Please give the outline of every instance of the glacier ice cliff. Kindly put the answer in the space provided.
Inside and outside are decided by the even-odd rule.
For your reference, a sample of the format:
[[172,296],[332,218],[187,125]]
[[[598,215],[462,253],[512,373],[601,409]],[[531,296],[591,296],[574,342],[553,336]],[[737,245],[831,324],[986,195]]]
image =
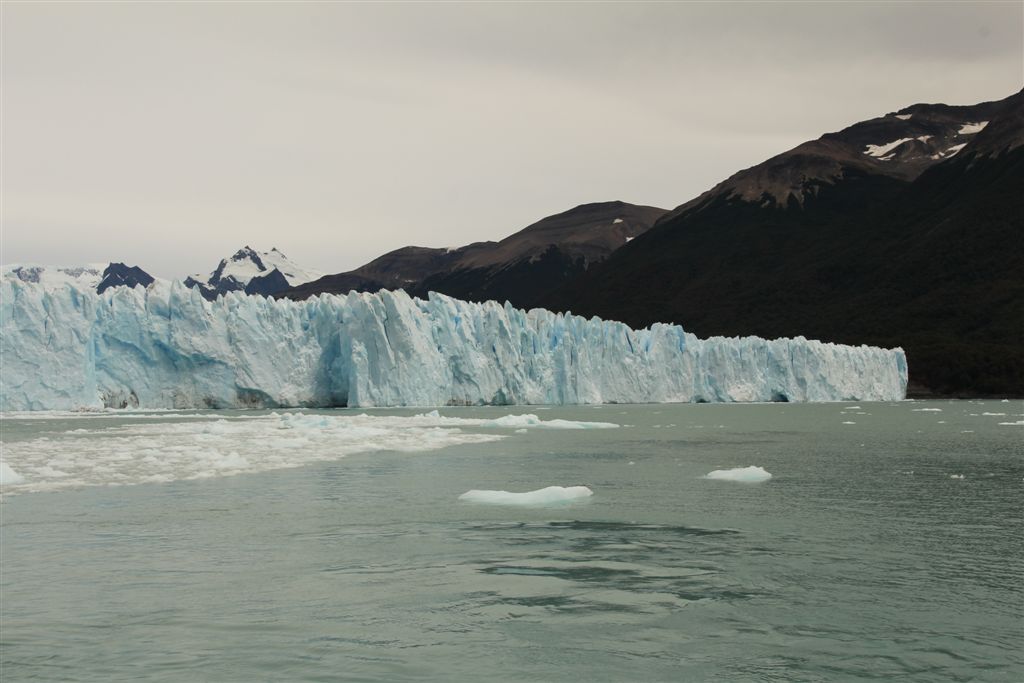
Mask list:
[[408,297],[403,291],[322,296],[296,302],[230,293],[212,302],[178,282],[158,282],[145,289],[113,288],[99,295],[69,287],[51,290],[13,278],[0,282],[0,409],[7,411],[115,407],[166,408],[314,406],[427,406],[489,404],[557,404],[625,402],[900,400],[905,396],[907,368],[903,350],[845,346],[802,339],[719,338],[699,339],[675,325],[659,324],[636,331],[621,323],[538,310],[527,312],[493,302],[471,303],[432,293],[427,301]]

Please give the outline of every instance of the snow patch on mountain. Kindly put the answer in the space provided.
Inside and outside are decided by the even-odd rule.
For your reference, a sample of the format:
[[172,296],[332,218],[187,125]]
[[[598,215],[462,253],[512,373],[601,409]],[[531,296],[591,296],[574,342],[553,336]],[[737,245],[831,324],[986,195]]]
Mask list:
[[954,156],[962,150],[966,145],[966,143],[961,143],[950,147],[942,153],[942,157],[946,158]]
[[882,160],[888,160],[890,152],[894,151],[898,147],[903,144],[912,140],[914,138],[900,138],[900,139],[887,143],[879,145],[868,144],[863,153],[869,156],[879,158]]
[[989,121],[981,121],[983,122],[968,123],[964,123],[961,127],[958,132],[961,135],[969,135],[976,134],[983,130],[988,125]]

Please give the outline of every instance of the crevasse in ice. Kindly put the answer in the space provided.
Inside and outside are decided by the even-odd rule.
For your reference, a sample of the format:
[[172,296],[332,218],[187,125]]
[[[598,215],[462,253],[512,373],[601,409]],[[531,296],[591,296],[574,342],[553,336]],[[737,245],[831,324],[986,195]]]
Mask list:
[[903,350],[844,346],[803,339],[715,338],[701,340],[675,325],[658,324],[636,331],[621,323],[535,309],[528,312],[494,302],[471,303],[432,293],[427,300],[413,299],[401,291],[320,296],[299,302],[232,293],[211,303],[178,282],[158,282],[146,289],[113,288],[100,295],[67,287],[49,292],[37,284],[6,278],[0,285],[0,408],[7,411],[115,407],[170,408],[304,406],[429,406],[482,404],[581,404],[625,402],[898,400],[904,397],[908,372]]

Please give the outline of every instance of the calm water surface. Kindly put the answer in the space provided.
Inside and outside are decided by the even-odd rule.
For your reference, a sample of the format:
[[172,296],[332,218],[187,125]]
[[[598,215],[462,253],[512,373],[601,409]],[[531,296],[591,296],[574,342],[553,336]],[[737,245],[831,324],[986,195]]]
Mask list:
[[[442,409],[441,415],[490,418],[508,414],[618,423],[620,429],[571,430],[460,428],[460,432],[500,434],[504,440],[415,452],[380,451],[260,473],[126,486],[90,486],[45,493],[6,493],[2,502],[2,680],[405,680],[816,681],[843,679],[1024,681],[1024,533],[1024,426],[1008,424],[1022,420],[1021,401],[798,405],[695,405]],[[530,490],[552,485],[588,485],[595,495],[584,502],[538,509],[461,504],[456,497],[470,489]],[[20,445],[43,438],[59,441],[83,420],[5,418],[5,458],[13,464]],[[763,485],[704,480],[709,470],[760,465],[775,476]],[[129,420],[91,417],[87,429],[117,429]],[[412,415],[420,411],[373,411],[373,415]],[[234,435],[241,457],[248,447],[244,435]]]

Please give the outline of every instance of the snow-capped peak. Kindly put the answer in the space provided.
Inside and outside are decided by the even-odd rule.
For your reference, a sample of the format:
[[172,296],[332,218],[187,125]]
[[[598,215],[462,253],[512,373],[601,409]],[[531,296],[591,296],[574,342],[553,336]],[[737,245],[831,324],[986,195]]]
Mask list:
[[92,263],[79,266],[62,266],[31,264],[7,264],[2,267],[2,278],[7,279],[15,279],[25,282],[37,283],[48,291],[59,290],[67,286],[80,290],[90,290],[95,291],[103,277],[103,273],[109,264],[103,263]]
[[322,277],[324,273],[314,270],[301,267],[290,260],[275,247],[266,252],[258,251],[247,245],[233,254],[230,258],[222,259],[215,270],[209,276],[193,275],[191,280],[214,287],[223,282],[233,281],[242,289],[254,278],[266,276],[276,269],[284,276],[290,286],[296,286]]
[[287,258],[284,254],[275,247],[268,252],[261,253],[260,258],[268,270],[278,269],[293,286],[306,283],[323,277],[323,272],[299,266]]

